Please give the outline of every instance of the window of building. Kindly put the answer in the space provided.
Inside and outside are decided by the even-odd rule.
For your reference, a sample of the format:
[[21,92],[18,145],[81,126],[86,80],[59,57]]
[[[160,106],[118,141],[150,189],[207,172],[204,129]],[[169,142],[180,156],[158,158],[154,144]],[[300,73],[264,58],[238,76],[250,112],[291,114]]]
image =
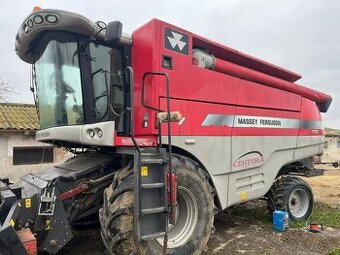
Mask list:
[[53,147],[49,146],[44,146],[46,147],[14,147],[13,150],[13,165],[23,165],[36,164],[49,163],[53,163],[54,159]]

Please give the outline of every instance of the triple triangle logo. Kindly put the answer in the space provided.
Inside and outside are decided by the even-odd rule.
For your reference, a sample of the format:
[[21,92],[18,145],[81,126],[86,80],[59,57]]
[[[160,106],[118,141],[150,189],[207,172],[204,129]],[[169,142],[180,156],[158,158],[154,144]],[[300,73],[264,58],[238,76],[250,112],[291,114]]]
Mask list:
[[166,49],[172,50],[180,53],[188,55],[188,35],[184,34],[169,28],[165,28],[164,39],[165,45],[164,45]]

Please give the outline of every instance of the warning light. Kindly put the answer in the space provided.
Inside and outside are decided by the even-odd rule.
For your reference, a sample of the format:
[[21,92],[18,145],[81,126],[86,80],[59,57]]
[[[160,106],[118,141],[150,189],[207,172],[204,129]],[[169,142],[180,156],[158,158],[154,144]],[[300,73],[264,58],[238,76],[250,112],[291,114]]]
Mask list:
[[33,8],[33,12],[36,11],[38,11],[42,9],[42,8],[38,6],[34,6]]

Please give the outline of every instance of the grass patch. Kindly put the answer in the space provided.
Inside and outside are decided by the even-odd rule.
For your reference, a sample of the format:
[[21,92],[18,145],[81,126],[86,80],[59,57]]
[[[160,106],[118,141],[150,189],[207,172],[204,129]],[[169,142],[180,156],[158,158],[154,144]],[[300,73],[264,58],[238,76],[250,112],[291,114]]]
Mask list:
[[[318,202],[316,202],[314,210],[312,216],[306,221],[290,221],[290,228],[303,228],[307,226],[312,223],[321,224],[325,227],[340,227],[340,210],[337,208],[333,208],[326,204]],[[262,222],[272,224],[272,218],[268,212],[266,205],[262,204],[254,204],[250,203],[243,204],[232,209],[231,214],[237,216]]]
[[340,248],[336,248],[332,250],[329,254],[330,255],[340,255]]
[[[290,222],[290,227],[294,228],[298,228],[303,227],[312,223],[321,224],[326,227],[340,227],[340,210],[336,208],[333,208],[326,204],[317,202],[314,209],[312,216],[306,221],[292,222]],[[340,255],[340,252],[336,254]]]

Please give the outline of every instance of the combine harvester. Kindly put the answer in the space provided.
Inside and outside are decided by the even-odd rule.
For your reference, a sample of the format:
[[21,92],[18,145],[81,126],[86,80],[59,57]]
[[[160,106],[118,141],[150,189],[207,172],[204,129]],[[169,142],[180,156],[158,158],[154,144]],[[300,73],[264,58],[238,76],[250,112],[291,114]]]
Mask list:
[[330,96],[295,83],[301,76],[159,20],[154,19],[133,32],[131,36],[123,34],[121,22],[93,22],[78,14],[52,9],[36,9],[24,20],[18,31],[15,48],[18,56],[32,66],[33,88],[41,129],[36,136],[37,141],[64,147],[73,152],[74,157],[55,167],[23,176],[18,183],[1,182],[0,233],[0,249],[2,254],[26,254],[27,250],[57,254],[72,238],[72,226],[84,224],[98,215],[101,226],[101,237],[110,254],[126,255],[134,251],[138,254],[199,254],[205,247],[213,230],[214,217],[217,212],[238,204],[263,197],[267,198],[270,209],[286,210],[292,220],[308,219],[313,209],[313,194],[308,184],[296,176],[310,171],[303,162],[307,159],[323,152],[324,135],[319,112],[326,112],[331,102]]

